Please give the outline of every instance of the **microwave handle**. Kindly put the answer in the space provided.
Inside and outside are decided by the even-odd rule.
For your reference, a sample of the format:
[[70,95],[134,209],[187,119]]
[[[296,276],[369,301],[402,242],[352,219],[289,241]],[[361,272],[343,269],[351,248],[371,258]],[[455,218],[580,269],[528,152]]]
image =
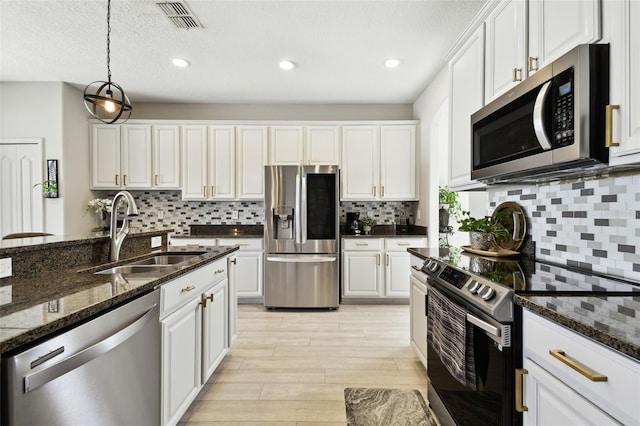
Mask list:
[[533,122],[535,133],[540,144],[544,151],[551,150],[551,144],[544,128],[543,119],[543,112],[544,104],[550,88],[551,81],[547,81],[542,87],[536,98],[533,111]]

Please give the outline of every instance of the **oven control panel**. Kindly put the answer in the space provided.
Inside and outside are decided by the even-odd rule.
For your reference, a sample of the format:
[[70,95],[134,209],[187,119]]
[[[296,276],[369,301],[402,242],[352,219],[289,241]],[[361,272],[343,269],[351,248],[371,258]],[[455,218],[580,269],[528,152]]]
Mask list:
[[441,273],[440,272],[439,278],[453,285],[459,289],[463,288],[464,284],[468,281],[470,277],[469,275],[454,268],[450,266],[445,266]]

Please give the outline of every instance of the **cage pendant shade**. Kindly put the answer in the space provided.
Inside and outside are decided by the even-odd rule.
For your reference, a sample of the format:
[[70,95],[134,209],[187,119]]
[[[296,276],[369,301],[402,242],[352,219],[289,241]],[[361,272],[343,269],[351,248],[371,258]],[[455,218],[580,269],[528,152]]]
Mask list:
[[94,117],[107,124],[113,124],[126,122],[130,118],[133,107],[121,86],[111,81],[110,56],[110,39],[111,27],[110,23],[111,9],[111,0],[108,0],[107,11],[107,81],[95,81],[86,86],[83,97],[85,106],[89,113]]

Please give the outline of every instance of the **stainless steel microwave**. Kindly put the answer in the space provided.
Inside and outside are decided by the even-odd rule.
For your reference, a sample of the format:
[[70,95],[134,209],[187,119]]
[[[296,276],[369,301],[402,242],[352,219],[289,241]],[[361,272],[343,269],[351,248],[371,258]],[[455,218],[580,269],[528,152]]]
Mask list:
[[608,151],[605,145],[605,110],[609,100],[609,44],[592,44],[578,46],[471,115],[472,159],[472,179],[490,183],[515,181],[540,180],[580,168],[608,163]]

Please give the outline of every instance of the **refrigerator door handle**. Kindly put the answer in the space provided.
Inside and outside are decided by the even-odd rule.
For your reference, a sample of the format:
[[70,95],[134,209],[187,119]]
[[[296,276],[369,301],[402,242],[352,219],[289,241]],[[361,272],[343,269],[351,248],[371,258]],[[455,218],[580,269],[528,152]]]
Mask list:
[[307,242],[307,180],[306,173],[301,169],[301,184],[300,193],[301,205],[300,220],[301,240],[302,245]]
[[277,257],[268,256],[265,260],[272,262],[295,263],[314,263],[333,262],[337,261],[337,256],[318,256],[302,255],[300,256],[295,256]]
[[295,211],[294,216],[295,224],[294,222],[295,243],[300,245],[302,241],[301,234],[301,174],[302,172],[299,166],[298,168],[298,172],[296,175],[295,205]]

